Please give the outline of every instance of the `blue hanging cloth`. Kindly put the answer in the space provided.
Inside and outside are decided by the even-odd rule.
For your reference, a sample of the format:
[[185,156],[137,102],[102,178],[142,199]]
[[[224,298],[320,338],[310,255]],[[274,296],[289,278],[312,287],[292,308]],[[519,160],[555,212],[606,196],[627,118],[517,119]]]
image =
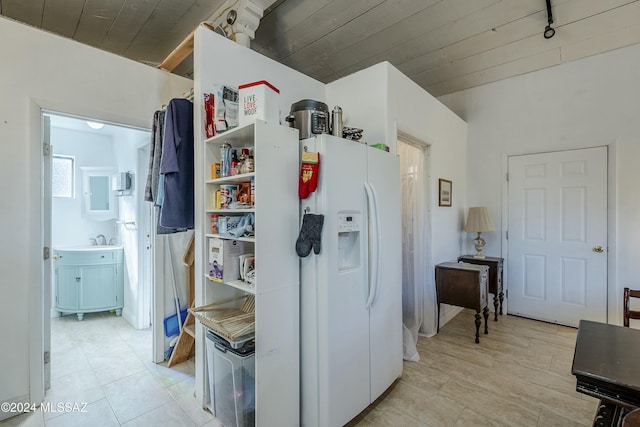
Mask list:
[[193,103],[187,99],[177,98],[171,100],[166,108],[165,127],[162,149],[162,156],[160,166],[160,173],[164,175],[164,188],[162,205],[160,209],[159,224],[164,227],[190,229],[194,228],[194,142],[193,119]]

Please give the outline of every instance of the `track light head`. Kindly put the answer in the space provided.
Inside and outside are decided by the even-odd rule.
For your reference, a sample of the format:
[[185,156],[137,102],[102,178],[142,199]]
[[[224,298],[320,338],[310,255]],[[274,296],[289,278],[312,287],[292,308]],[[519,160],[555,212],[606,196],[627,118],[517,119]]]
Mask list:
[[544,37],[545,39],[549,39],[553,37],[555,34],[555,29],[554,29],[549,25],[548,24],[545,28],[544,33]]
[[543,34],[545,39],[549,39],[553,37],[555,34],[555,29],[552,28],[551,25],[553,22],[552,9],[551,4],[551,0],[546,0],[546,5],[548,21],[548,25],[545,27],[544,34]]

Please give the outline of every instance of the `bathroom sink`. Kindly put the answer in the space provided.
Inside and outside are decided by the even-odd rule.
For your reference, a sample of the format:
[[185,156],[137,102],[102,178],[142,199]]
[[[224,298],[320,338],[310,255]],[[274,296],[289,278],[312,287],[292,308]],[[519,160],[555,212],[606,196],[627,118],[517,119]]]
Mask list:
[[99,251],[108,250],[121,249],[124,247],[121,245],[81,245],[79,246],[57,247],[56,250],[71,251]]

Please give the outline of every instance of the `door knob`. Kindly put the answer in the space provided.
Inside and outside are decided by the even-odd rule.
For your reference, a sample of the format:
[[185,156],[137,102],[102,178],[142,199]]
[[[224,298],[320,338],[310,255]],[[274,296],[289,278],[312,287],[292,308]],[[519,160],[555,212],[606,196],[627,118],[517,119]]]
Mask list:
[[601,253],[604,252],[604,248],[603,247],[598,245],[593,248],[593,251],[597,253]]

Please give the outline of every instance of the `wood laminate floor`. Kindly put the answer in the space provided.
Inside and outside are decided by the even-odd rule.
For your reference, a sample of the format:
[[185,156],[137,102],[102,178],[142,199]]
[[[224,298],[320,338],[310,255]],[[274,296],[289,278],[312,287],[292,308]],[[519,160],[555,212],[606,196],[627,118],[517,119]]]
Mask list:
[[575,391],[576,381],[571,369],[577,329],[511,316],[499,316],[498,322],[493,321],[493,312],[489,319],[489,335],[480,334],[480,344],[474,344],[474,311],[465,310],[446,324],[434,338],[420,337],[418,347],[421,360],[417,362],[404,362],[403,376],[387,392],[352,422],[350,426],[561,426],[591,426],[598,401]]

